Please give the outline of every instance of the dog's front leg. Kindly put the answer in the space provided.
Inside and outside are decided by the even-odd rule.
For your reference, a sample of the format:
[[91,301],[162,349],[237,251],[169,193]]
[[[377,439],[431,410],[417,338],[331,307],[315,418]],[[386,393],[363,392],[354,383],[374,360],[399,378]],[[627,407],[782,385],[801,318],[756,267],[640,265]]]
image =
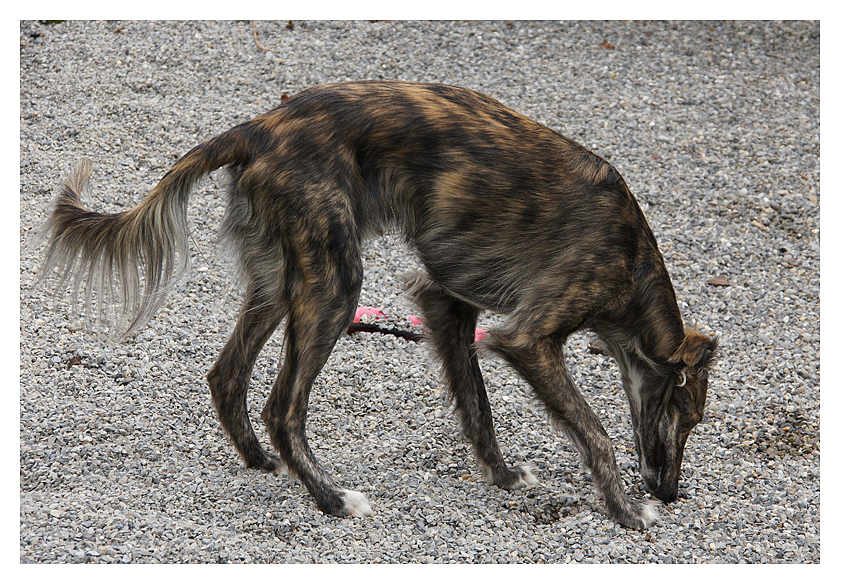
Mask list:
[[627,495],[617,466],[611,441],[596,415],[588,405],[569,375],[564,362],[562,337],[536,338],[524,334],[512,335],[499,331],[492,333],[487,342],[487,347],[503,355],[509,362],[532,386],[545,405],[553,421],[557,423],[576,447],[585,463],[590,468],[593,479],[604,498],[608,513],[621,524],[636,529],[643,529],[651,525],[657,518],[653,505],[637,501]]
[[422,312],[432,340],[441,361],[453,401],[461,419],[463,433],[472,443],[476,458],[488,483],[507,489],[513,489],[538,483],[528,464],[509,468],[505,463],[495,435],[491,408],[477,358],[475,343],[475,331],[479,311],[474,307],[455,298],[425,276],[419,276],[410,286],[410,293]]

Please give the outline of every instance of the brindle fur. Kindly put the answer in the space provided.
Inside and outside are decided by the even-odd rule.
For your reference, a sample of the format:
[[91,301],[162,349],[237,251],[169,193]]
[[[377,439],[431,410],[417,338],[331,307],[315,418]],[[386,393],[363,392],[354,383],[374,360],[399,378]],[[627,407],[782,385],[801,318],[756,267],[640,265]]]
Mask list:
[[[86,210],[79,201],[91,166],[84,161],[64,187],[46,229],[50,239],[45,268],[57,267],[77,291],[87,273],[86,302],[94,317],[106,314],[116,300],[131,333],[151,317],[187,262],[186,199],[195,181],[220,166],[228,167],[232,182],[222,232],[235,249],[247,287],[245,303],[235,329],[207,378],[224,429],[248,466],[274,472],[285,464],[305,485],[325,514],[366,516],[372,511],[364,495],[339,488],[316,460],[306,440],[305,425],[309,392],[335,343],[352,319],[362,284],[362,241],[392,228],[401,232],[427,270],[410,284],[411,294],[426,316],[464,431],[489,482],[508,489],[536,482],[528,467],[507,467],[495,437],[490,406],[476,356],[473,333],[479,313],[486,310],[508,315],[506,323],[489,335],[484,346],[505,358],[531,385],[553,419],[581,452],[611,516],[624,525],[642,529],[656,518],[652,506],[626,496],[609,437],[568,374],[563,357],[564,341],[575,331],[588,328],[602,338],[619,365],[630,405],[642,476],[651,493],[666,502],[675,499],[683,450],[689,432],[703,417],[709,363],[717,341],[684,327],[664,262],[643,213],[619,173],[610,164],[574,142],[477,92],[443,85],[374,81],[325,85],[302,92],[275,109],[195,147],[181,158],[137,208],[109,216]],[[248,417],[246,395],[252,368],[260,349],[285,317],[285,359],[262,415],[279,458],[260,446]]]

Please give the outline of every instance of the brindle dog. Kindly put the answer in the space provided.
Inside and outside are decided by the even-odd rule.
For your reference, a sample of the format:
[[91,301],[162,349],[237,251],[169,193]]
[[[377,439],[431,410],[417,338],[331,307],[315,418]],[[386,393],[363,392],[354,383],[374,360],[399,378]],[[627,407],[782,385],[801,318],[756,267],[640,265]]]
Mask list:
[[[626,526],[643,529],[657,519],[652,505],[627,496],[608,435],[568,374],[563,355],[564,341],[576,330],[589,329],[599,336],[619,365],[630,408],[642,476],[650,492],[666,503],[676,498],[683,450],[691,429],[701,420],[706,399],[708,367],[718,341],[684,327],[666,267],[643,213],[619,173],[610,164],[576,143],[475,91],[436,84],[373,81],[324,85],[301,92],[268,113],[238,126],[188,151],[137,206],[120,214],[100,214],[83,208],[80,195],[86,187],[91,164],[84,160],[65,184],[45,229],[49,239],[45,272],[59,271],[77,293],[83,280],[88,314],[122,317],[119,326],[132,333],[155,313],[188,261],[186,207],[191,186],[205,174],[226,165],[231,178],[223,235],[233,244],[247,286],[246,299],[233,334],[207,377],[222,426],[248,466],[274,472],[284,465],[303,482],[325,514],[363,516],[373,513],[365,495],[339,487],[318,463],[307,442],[305,427],[309,391],[335,344],[353,318],[362,283],[361,247],[365,239],[396,228],[417,254],[426,270],[410,284],[411,294],[423,312],[466,434],[489,483],[509,489],[537,482],[528,466],[508,467],[495,438],[490,407],[474,347],[474,330],[481,310],[508,315],[507,322],[489,335],[483,345],[505,358],[534,389],[550,415],[578,449],[606,503],[609,515]],[[245,396],[257,353],[285,317],[285,359],[262,415],[279,458],[261,447],[249,421]]]

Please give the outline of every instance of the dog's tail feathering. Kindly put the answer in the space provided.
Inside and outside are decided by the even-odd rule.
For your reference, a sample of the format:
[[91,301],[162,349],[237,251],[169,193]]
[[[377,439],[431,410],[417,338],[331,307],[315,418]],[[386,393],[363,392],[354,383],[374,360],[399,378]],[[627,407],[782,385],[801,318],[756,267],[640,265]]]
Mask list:
[[104,214],[86,209],[82,203],[82,194],[87,191],[91,165],[87,159],[82,160],[62,187],[51,214],[40,234],[49,243],[38,282],[58,272],[59,292],[70,284],[74,314],[78,314],[78,303],[81,290],[87,324],[104,324],[127,336],[132,334],[161,308],[167,293],[189,266],[187,203],[190,190],[201,177],[226,164],[246,162],[250,155],[240,126],[194,148],[178,161],[145,198],[134,208],[120,213]]

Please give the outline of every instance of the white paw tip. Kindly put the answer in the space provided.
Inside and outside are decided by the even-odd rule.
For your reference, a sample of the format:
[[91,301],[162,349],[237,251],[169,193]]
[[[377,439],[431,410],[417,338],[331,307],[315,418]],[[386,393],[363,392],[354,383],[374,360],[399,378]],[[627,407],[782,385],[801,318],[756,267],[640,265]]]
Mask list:
[[[516,489],[530,485],[538,485],[539,481],[532,472],[533,466],[529,464],[514,467],[513,470],[517,473],[518,477],[517,481],[509,486],[507,486],[507,489]],[[494,485],[494,480],[492,468],[486,465],[482,465],[483,479],[490,485]]]
[[365,517],[373,515],[373,510],[368,500],[365,495],[359,492],[350,490],[345,490],[342,495],[344,501],[346,514],[355,517]]
[[649,503],[644,504],[642,509],[641,518],[643,522],[645,528],[647,528],[654,524],[659,518],[656,504],[652,502],[647,502]]
[[527,464],[520,467],[521,473],[521,481],[523,486],[528,485],[538,485],[539,481],[533,473],[533,465]]

